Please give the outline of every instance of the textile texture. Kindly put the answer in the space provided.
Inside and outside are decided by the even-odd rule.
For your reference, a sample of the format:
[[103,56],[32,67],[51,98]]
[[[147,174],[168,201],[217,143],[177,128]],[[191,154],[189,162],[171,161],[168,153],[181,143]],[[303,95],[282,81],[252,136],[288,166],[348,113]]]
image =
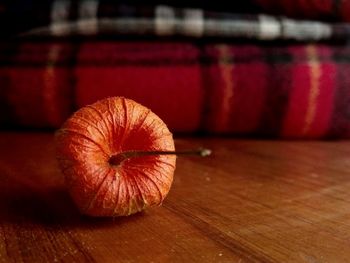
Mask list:
[[194,44],[190,42],[124,42],[102,41],[51,41],[38,42],[27,41],[0,44],[0,99],[1,103],[0,118],[2,126],[40,127],[57,128],[76,109],[108,96],[124,96],[135,100],[149,107],[165,121],[174,132],[240,135],[266,137],[299,138],[350,138],[350,48],[346,46],[314,45],[254,45],[224,44]]
[[[187,0],[149,0],[142,2],[142,5],[154,6],[155,5],[167,5],[179,7],[184,7],[199,8],[209,10],[223,11],[243,13],[261,13],[263,12],[300,18],[334,21],[350,21],[350,0],[287,0],[256,0],[234,1],[219,0],[213,1]],[[79,0],[75,1],[71,0],[45,0],[41,1],[29,0],[5,0],[0,2],[0,13],[13,17],[22,18],[31,14],[35,14],[36,21],[43,21],[48,16],[42,14],[50,14],[51,8],[54,4],[59,6],[66,5],[71,6],[70,16],[74,16],[79,13],[79,5],[86,4],[92,6],[98,6],[98,13],[108,12],[112,17],[116,6],[123,4],[135,6],[139,6],[141,2],[133,0]]]
[[0,15],[2,22],[2,37],[37,38],[96,36],[94,37],[122,38],[135,36],[139,37],[175,37],[223,39],[237,39],[267,41],[280,40],[307,41],[315,41],[348,40],[350,35],[350,25],[346,23],[329,23],[317,21],[295,20],[281,16],[274,16],[263,14],[249,14],[207,11],[200,8],[177,8],[164,5],[148,6],[117,4],[110,1],[87,0],[81,1],[55,0],[57,1],[47,1],[43,4],[24,5],[20,8],[12,8],[4,6]]

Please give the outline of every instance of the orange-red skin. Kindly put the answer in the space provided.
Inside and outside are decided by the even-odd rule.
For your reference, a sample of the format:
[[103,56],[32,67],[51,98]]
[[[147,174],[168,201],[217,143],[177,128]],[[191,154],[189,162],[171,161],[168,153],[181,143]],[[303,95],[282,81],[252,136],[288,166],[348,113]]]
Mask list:
[[160,205],[169,192],[173,179],[176,162],[176,155],[142,156],[128,159],[117,166],[109,165],[110,156],[126,151],[171,151],[175,150],[173,138],[165,123],[155,114],[150,110],[132,100],[121,97],[113,97],[98,101],[79,110],[70,117],[56,134],[56,148],[58,161],[66,180],[67,186],[73,199],[81,213],[92,216],[126,216],[142,210],[149,206]]

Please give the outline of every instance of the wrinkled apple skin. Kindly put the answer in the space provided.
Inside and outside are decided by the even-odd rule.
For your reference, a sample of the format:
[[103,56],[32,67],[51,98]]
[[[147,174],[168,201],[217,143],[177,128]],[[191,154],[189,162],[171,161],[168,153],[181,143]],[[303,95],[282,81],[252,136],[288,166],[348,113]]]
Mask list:
[[160,205],[169,192],[173,179],[176,161],[176,155],[141,156],[125,160],[119,165],[110,165],[109,160],[112,156],[125,151],[171,151],[175,150],[172,134],[162,120],[149,109],[129,99],[118,97],[112,97],[97,102],[80,109],[70,117],[56,135],[56,144],[57,158],[61,169],[65,177],[68,189],[75,203],[83,214],[94,216],[126,216],[142,210],[149,206]]

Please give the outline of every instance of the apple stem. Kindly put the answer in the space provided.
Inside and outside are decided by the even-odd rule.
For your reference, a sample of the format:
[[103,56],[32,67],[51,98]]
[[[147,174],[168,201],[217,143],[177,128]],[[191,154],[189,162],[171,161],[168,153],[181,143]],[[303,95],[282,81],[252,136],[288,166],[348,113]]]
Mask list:
[[131,158],[144,156],[163,155],[197,155],[203,157],[209,156],[211,154],[211,150],[203,148],[199,148],[199,149],[188,150],[176,151],[128,151],[116,154],[110,157],[109,162],[112,165],[116,166],[121,164],[124,160]]

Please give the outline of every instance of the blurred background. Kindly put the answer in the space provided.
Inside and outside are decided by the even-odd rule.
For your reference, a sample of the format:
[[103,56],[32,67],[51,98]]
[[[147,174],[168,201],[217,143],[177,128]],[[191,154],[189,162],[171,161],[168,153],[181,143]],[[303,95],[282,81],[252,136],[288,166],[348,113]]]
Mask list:
[[303,1],[285,0],[207,1],[169,1],[55,0],[36,1],[26,0],[7,0],[0,3],[1,38],[0,43],[0,128],[8,130],[55,130],[78,108],[109,96],[123,96],[133,99],[150,108],[164,120],[172,131],[178,134],[205,135],[222,135],[267,138],[329,139],[350,137],[350,48],[347,43],[350,36],[350,0]]

